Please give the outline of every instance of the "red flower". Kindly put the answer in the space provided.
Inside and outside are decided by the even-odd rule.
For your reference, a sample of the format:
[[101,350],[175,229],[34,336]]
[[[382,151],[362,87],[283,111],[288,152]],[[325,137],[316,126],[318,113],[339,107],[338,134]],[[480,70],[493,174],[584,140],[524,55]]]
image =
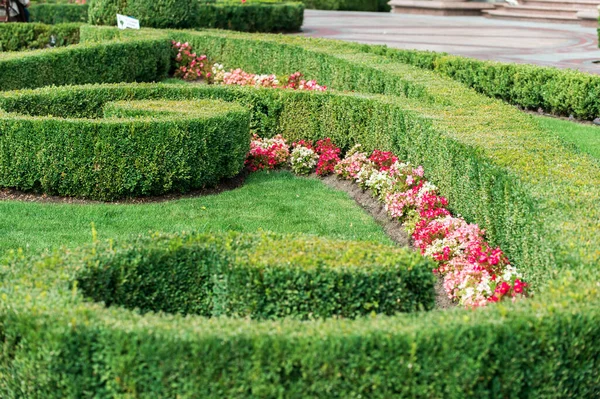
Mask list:
[[524,289],[527,285],[527,283],[520,281],[522,280],[516,279],[514,285],[514,292],[519,294],[522,293],[523,293]]
[[510,286],[507,282],[502,282],[498,287],[497,285],[495,292],[503,296],[504,295],[509,291],[511,287]]

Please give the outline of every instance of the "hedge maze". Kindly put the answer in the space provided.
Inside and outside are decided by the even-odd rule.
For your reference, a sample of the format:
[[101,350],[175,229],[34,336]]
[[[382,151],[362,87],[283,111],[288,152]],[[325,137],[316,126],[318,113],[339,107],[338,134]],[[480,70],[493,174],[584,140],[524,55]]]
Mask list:
[[[308,398],[471,397],[596,397],[600,392],[600,274],[600,164],[542,130],[529,115],[448,78],[468,81],[434,60],[421,66],[422,52],[398,54],[378,47],[301,38],[208,31],[145,30],[121,33],[114,28],[82,26],[80,44],[50,50],[0,55],[0,186],[107,200],[131,196],[190,190],[240,172],[249,143],[249,131],[267,138],[279,133],[289,140],[331,138],[345,150],[360,142],[366,150],[390,150],[425,168],[457,213],[485,228],[492,244],[499,245],[526,274],[536,294],[530,299],[473,310],[434,310],[432,266],[417,254],[390,247],[297,236],[265,234],[188,234],[147,236],[127,242],[96,242],[82,249],[58,251],[34,258],[15,252],[7,255],[0,269],[0,330],[4,341],[0,355],[0,396],[10,398],[148,397]],[[199,85],[153,84],[165,78],[171,67],[171,40],[191,43],[198,53],[255,73],[289,73],[299,70],[334,89],[325,93]],[[575,95],[564,97],[563,108],[588,117],[593,106],[582,106]]]

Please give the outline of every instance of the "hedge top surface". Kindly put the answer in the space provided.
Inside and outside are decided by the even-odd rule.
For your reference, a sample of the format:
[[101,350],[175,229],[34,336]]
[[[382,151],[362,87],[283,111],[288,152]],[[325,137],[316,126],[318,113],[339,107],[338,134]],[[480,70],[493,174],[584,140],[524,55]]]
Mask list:
[[177,101],[173,100],[140,100],[138,101],[119,101],[106,103],[104,107],[104,118],[143,118],[148,117],[152,118],[159,117],[209,117],[234,110],[240,111],[244,109],[234,103],[216,100]]
[[[55,109],[46,109],[42,103],[39,108],[30,103],[22,102],[23,97],[19,96],[14,102],[1,104],[3,112],[0,116],[4,117],[6,121],[23,119],[39,121],[64,119],[72,122],[93,123],[132,123],[149,122],[156,119],[166,119],[175,121],[208,119],[234,113],[246,114],[248,110],[239,104],[215,99],[183,100],[134,100],[108,101],[103,104],[98,104],[103,108],[95,110],[103,115],[92,114],[84,115],[75,113],[71,114],[72,109],[57,103]],[[63,111],[62,115],[53,115],[53,111],[58,112]],[[25,91],[20,94],[26,95]]]
[[[167,266],[167,255],[180,260],[184,251],[201,256],[189,264],[195,269],[200,269],[202,257],[208,259],[204,285],[215,279],[211,274],[226,274],[225,269],[239,269],[243,271],[237,278],[248,278],[246,282],[239,282],[238,296],[245,290],[252,290],[258,276],[252,273],[276,273],[279,268],[282,279],[269,281],[268,290],[292,289],[291,276],[318,270],[326,275],[339,273],[347,278],[353,274],[367,277],[378,273],[382,276],[401,278],[399,273],[404,273],[408,284],[413,289],[425,291],[414,293],[432,303],[434,277],[430,272],[432,263],[409,249],[374,243],[344,241],[300,235],[285,235],[269,233],[247,234],[230,232],[215,234],[180,234],[143,236],[136,239],[116,243],[112,241],[100,242],[79,249],[58,251],[37,257],[24,257],[18,252],[11,252],[0,266],[0,287],[3,305],[12,304],[12,311],[22,311],[36,313],[40,311],[59,314],[86,309],[93,311],[98,318],[104,313],[132,313],[128,310],[105,308],[89,301],[88,291],[111,290],[115,283],[106,275],[106,271],[112,268],[123,278],[135,278],[127,271],[151,261],[153,253],[162,255],[158,264]],[[167,284],[170,276],[161,274],[162,270],[148,270],[143,273],[151,281],[156,273]],[[388,289],[375,280],[371,282],[364,280],[362,284],[375,284],[374,288],[384,292]],[[364,290],[365,286],[355,286],[347,292]],[[146,287],[140,295],[148,295],[152,288]],[[332,293],[343,284],[340,279],[338,287],[331,287]],[[306,274],[313,279],[318,277],[313,274]],[[181,269],[172,272],[188,273]],[[289,297],[293,297],[293,292],[288,292]],[[232,276],[229,284],[234,285]]]

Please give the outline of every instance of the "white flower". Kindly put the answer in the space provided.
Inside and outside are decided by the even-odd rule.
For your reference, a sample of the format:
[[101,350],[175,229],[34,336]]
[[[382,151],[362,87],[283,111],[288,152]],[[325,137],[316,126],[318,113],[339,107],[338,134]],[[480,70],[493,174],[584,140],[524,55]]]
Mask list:
[[438,188],[433,184],[428,181],[425,181],[422,186],[417,195],[417,198],[421,199],[426,193],[436,192]]
[[298,174],[306,174],[311,173],[314,169],[318,162],[319,156],[313,150],[303,146],[298,146],[290,153],[290,164],[294,172]]
[[375,195],[385,194],[390,190],[393,185],[394,181],[386,171],[374,171],[369,177],[365,183],[365,185],[371,189]]

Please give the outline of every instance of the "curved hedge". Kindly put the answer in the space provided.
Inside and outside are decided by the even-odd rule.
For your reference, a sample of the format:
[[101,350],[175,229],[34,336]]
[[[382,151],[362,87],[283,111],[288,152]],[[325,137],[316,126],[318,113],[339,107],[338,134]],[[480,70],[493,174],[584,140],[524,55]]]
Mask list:
[[222,2],[204,3],[197,0],[159,0],[91,0],[89,5],[88,22],[94,25],[116,25],[116,13],[131,15],[140,20],[141,26],[156,28],[214,28],[253,32],[296,32],[300,30],[303,20],[304,5],[299,2],[271,3],[255,3],[243,4],[239,2]]
[[[234,176],[242,169],[250,141],[248,112],[238,105],[218,101],[170,102],[135,101],[106,104],[103,119],[89,119],[97,115],[85,115],[55,102],[56,109],[18,99],[11,105],[4,103],[3,110],[11,112],[23,112],[27,115],[4,114],[0,116],[0,148],[0,186],[20,189],[41,191],[46,193],[106,200],[132,196],[159,194],[175,191],[181,192],[214,184],[221,178]],[[55,101],[56,97],[45,98],[46,103]]]
[[254,319],[276,318],[289,316],[304,319],[338,316],[350,318],[373,313],[390,314],[432,309],[434,304],[434,277],[431,272],[432,263],[409,250],[372,244],[341,242],[331,240],[303,237],[282,237],[271,235],[253,236],[191,235],[137,240],[119,247],[87,250],[82,259],[66,260],[66,266],[76,270],[76,279],[83,295],[103,302],[108,306],[119,306],[144,312],[148,311],[198,315],[210,317],[223,316],[250,317]]
[[[508,309],[501,305],[476,311],[422,312],[391,317],[297,321],[287,318],[274,321],[170,315],[132,311],[116,305],[174,312],[223,314],[233,310],[268,318],[283,313],[304,317],[348,311],[383,310],[397,292],[393,286],[405,283],[414,290],[425,289],[422,299],[429,304],[432,278],[424,259],[404,251],[371,244],[285,236],[255,236],[232,234],[219,236],[193,235],[158,237],[123,244],[97,243],[89,248],[30,259],[14,253],[1,267],[0,323],[3,339],[0,365],[3,397],[60,398],[140,396],[145,397],[302,397],[306,398],[389,397],[555,397],[594,393],[597,371],[579,334],[594,343],[600,336],[597,325],[598,307],[584,307],[573,298],[550,310],[526,300]],[[85,298],[110,299],[109,307]],[[390,278],[390,273],[402,275],[400,280]],[[413,295],[401,290],[402,299]]]
[[[82,41],[108,39],[120,41],[66,47],[52,62],[77,63],[69,55],[93,46],[110,51],[145,42],[138,37],[152,34],[156,42],[189,41],[197,53],[205,53],[224,64],[257,73],[288,73],[297,70],[335,89],[355,92],[344,94],[168,85],[129,85],[47,89],[2,94],[0,108],[7,109],[14,104],[42,104],[45,97],[47,110],[72,107],[75,113],[98,112],[95,104],[122,100],[121,94],[135,93],[134,99],[163,99],[218,98],[247,105],[251,108],[251,127],[263,135],[281,133],[290,139],[331,137],[345,148],[357,142],[395,152],[403,159],[422,164],[453,207],[452,211],[484,226],[493,245],[500,245],[533,284],[536,296],[523,302],[497,304],[474,312],[458,310],[386,317],[301,322],[288,320],[266,322],[134,314],[111,308],[97,314],[97,304],[74,305],[58,316],[55,310],[68,297],[45,293],[32,282],[47,281],[52,270],[62,263],[60,256],[46,258],[37,266],[23,259],[5,265],[1,272],[6,282],[0,300],[0,320],[5,342],[0,365],[9,397],[85,396],[83,392],[97,392],[98,396],[136,395],[154,397],[197,395],[207,397],[480,397],[597,397],[600,380],[600,306],[599,272],[600,252],[600,164],[543,131],[530,116],[435,73],[398,62],[368,46],[302,38],[215,32],[118,32],[114,29],[83,27]],[[35,270],[26,280],[19,277],[22,270]],[[154,63],[165,56],[156,50]]]
[[48,25],[40,23],[9,23],[0,25],[0,52],[5,51],[17,51],[29,49],[41,49],[52,46],[59,47],[79,43],[79,30],[80,24],[69,23],[54,25]]
[[171,44],[163,39],[149,39],[145,40],[115,43],[111,45],[99,44],[88,44],[52,49],[32,51],[23,54],[15,53],[0,53],[0,91],[54,85],[61,85],[110,82],[139,81],[159,81],[166,77],[170,67]]

